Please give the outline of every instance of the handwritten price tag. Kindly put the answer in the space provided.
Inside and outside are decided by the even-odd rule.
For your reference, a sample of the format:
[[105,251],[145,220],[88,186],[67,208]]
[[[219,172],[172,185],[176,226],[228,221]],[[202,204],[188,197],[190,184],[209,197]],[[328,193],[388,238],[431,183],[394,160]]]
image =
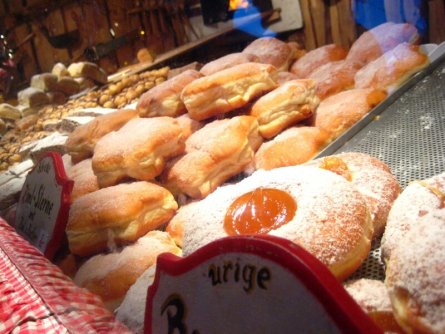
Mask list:
[[154,283],[148,290],[145,320],[145,333],[167,333],[190,334],[223,333],[382,333],[373,322],[352,299],[328,269],[314,257],[295,244],[280,238],[269,236],[257,237],[232,237],[219,240],[200,249],[186,258],[180,258],[170,254],[163,254],[158,259]]
[[32,171],[28,174],[21,192],[20,199],[17,207],[16,222],[15,226],[18,232],[34,245],[48,258],[52,258],[62,242],[67,221],[69,209],[70,196],[74,182],[68,179],[64,170],[62,159],[59,154],[50,152],[41,159],[34,167]]

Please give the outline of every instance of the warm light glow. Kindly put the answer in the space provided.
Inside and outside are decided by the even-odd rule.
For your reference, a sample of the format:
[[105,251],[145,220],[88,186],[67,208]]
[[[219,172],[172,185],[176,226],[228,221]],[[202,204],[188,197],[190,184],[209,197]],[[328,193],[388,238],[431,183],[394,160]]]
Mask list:
[[140,35],[145,35],[145,31],[143,30],[141,30],[140,33]]
[[250,4],[249,0],[230,0],[229,5],[229,10],[233,11],[234,10],[241,8],[247,8],[251,5]]

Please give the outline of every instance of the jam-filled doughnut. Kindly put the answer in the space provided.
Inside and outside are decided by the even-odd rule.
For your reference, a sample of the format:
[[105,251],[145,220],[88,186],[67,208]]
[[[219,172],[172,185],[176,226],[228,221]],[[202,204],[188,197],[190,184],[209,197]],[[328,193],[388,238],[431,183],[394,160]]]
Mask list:
[[387,266],[385,283],[387,287],[397,321],[407,333],[445,333],[445,212],[445,208],[431,211],[418,219],[408,232],[401,238],[398,244],[393,250]]
[[403,331],[400,327],[395,319],[393,312],[390,298],[384,282],[379,280],[362,278],[356,280],[347,282],[344,286],[346,290],[360,306],[381,329],[385,333],[403,333]]
[[362,194],[368,205],[373,223],[374,231],[373,238],[378,238],[383,234],[386,224],[389,212],[393,204],[400,192],[400,185],[388,166],[382,161],[367,154],[355,152],[347,152],[318,159],[308,163],[338,174],[342,176],[353,184],[356,189]]
[[403,191],[394,203],[389,213],[386,227],[381,244],[383,259],[387,262],[390,257],[393,250],[401,241],[403,237],[416,223],[419,218],[424,215],[433,210],[445,207],[445,172],[430,178],[410,183]]
[[185,254],[189,254],[200,247],[218,238],[235,235],[269,234],[285,238],[299,244],[328,266],[336,277],[343,279],[356,270],[368,254],[373,230],[367,205],[360,193],[347,181],[343,177],[319,168],[303,166],[290,166],[266,171],[260,170],[236,184],[220,187],[203,200],[194,204],[185,219],[183,249]]

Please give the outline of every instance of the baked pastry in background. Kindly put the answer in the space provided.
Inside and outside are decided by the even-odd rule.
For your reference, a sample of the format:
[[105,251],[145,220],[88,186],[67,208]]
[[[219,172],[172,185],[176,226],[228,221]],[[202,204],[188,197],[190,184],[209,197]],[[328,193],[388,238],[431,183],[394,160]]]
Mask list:
[[388,51],[392,49],[401,43],[408,42],[406,43],[414,44],[419,41],[419,36],[416,27],[409,23],[400,23],[386,22],[371,29],[365,32],[355,40],[350,49],[346,58],[346,59],[355,61],[364,65],[376,59]]
[[140,180],[151,180],[161,173],[167,160],[183,153],[185,148],[185,141],[182,129],[177,119],[169,117],[156,117],[152,118],[137,118],[130,121],[119,130],[108,134],[99,140],[96,145],[92,161],[94,172],[97,176],[100,187],[105,187],[113,185],[128,177]]
[[215,73],[222,70],[241,64],[251,62],[256,62],[260,59],[256,56],[257,55],[239,52],[237,53],[232,53],[221,57],[210,62],[206,64],[200,69],[200,73],[207,76]]
[[175,244],[166,232],[158,231],[151,231],[140,238],[133,244],[124,247],[121,251],[117,251],[107,254],[100,254],[93,257],[86,261],[79,269],[74,278],[74,281],[78,286],[83,287],[100,296],[109,311],[114,311],[121,303],[129,289],[144,272],[149,268],[155,265],[156,261],[158,255],[166,252],[181,256],[181,251]]
[[378,326],[384,333],[398,333],[403,334],[404,332],[395,319],[392,308],[388,292],[383,281],[372,279],[361,278],[361,279],[348,282],[344,285],[345,289]]
[[387,224],[381,243],[382,252],[382,256],[385,262],[389,261],[395,248],[401,243],[404,236],[412,227],[416,225],[420,217],[432,211],[445,207],[445,172],[427,179],[411,182],[403,191],[394,203],[389,213]]
[[186,154],[173,161],[162,176],[163,184],[175,194],[184,193],[193,198],[202,198],[206,196],[229,178],[242,172],[247,165],[252,161],[255,153],[262,141],[258,131],[258,123],[255,117],[249,116],[238,116],[232,118],[213,121],[191,135],[186,142]]
[[260,134],[265,138],[271,138],[290,126],[295,124],[312,116],[312,115],[319,103],[319,99],[315,92],[315,81],[306,79],[288,81],[272,91],[259,98],[253,105],[250,114],[258,119]]
[[86,194],[99,190],[99,186],[96,175],[94,173],[92,166],[92,159],[90,158],[82,161],[69,168],[66,172],[68,177],[75,182],[71,194],[71,201],[75,200],[79,197]]
[[250,62],[234,66],[217,72],[211,75],[200,78],[187,85],[182,92],[181,97],[191,118],[200,121],[215,116],[220,115],[244,106],[254,99],[275,88],[279,85],[272,79],[272,75],[277,69],[271,65]]
[[176,118],[177,121],[182,130],[184,141],[188,138],[195,132],[204,126],[204,124],[195,120],[191,119],[187,113]]
[[152,88],[143,94],[139,99],[136,108],[140,117],[145,117],[168,116],[173,117],[178,116],[187,112],[184,104],[180,98],[180,95],[183,89],[186,85],[203,76],[197,70],[187,70]]
[[277,135],[275,138],[262,144],[256,153],[254,161],[255,165],[255,169],[262,169],[269,170],[275,168],[296,165],[304,163],[313,158],[322,148],[328,144],[330,137],[330,133],[316,127],[302,126],[290,128]]
[[374,229],[373,238],[377,239],[383,234],[386,224],[389,212],[393,204],[400,192],[400,186],[396,178],[391,172],[390,168],[382,161],[367,154],[356,152],[346,152],[317,159],[307,164],[313,165],[330,171],[339,174],[352,183],[355,188],[360,192],[367,203]]
[[432,210],[417,218],[415,224],[405,233],[391,253],[387,266],[385,283],[387,287],[397,321],[407,333],[445,333],[445,269],[444,265],[445,253],[445,208]]
[[317,82],[317,86],[316,91],[318,96],[322,100],[329,96],[354,87],[354,79],[357,72],[361,67],[360,63],[346,60],[340,60],[322,65],[317,69],[311,72],[308,78],[309,78]]
[[366,115],[374,107],[387,97],[385,91],[370,89],[352,89],[338,93],[327,98],[321,102],[316,111],[311,123],[315,126],[331,133],[331,141],[338,137]]
[[358,268],[369,253],[373,229],[366,203],[361,194],[343,177],[319,168],[303,166],[291,166],[265,171],[261,170],[235,184],[226,185],[217,189],[204,199],[198,202],[188,211],[184,226],[183,252],[187,255],[214,240],[231,235],[244,235],[269,234],[285,238],[302,246],[328,267],[339,280],[343,280]]
[[86,124],[78,127],[72,132],[69,135],[65,145],[67,153],[71,156],[73,163],[76,163],[87,158],[92,157],[95,145],[99,139],[108,133],[119,129],[131,119],[137,116],[137,111],[132,109],[122,109],[105,115],[98,116]]
[[301,79],[298,76],[290,72],[286,71],[279,71],[281,72],[277,72],[273,77],[276,82],[280,85],[285,84],[283,83],[293,80]]
[[345,59],[348,52],[342,46],[334,44],[330,44],[328,45],[322,46],[308,52],[300,58],[298,59],[291,65],[290,70],[293,74],[297,75],[298,78],[308,78],[310,74],[324,64]]
[[82,256],[89,256],[103,251],[112,249],[118,245],[133,242],[143,235],[169,221],[175,213],[178,206],[172,195],[167,189],[152,183],[141,181],[106,188],[87,194],[76,199],[72,204],[70,209],[66,232],[71,253]]
[[176,213],[173,217],[168,223],[165,230],[174,240],[178,247],[183,247],[184,229],[184,225],[188,216],[188,211],[193,210],[193,206],[196,205],[196,201],[190,202],[179,207]]
[[391,91],[399,86],[412,75],[428,64],[428,56],[421,52],[419,46],[406,43],[401,43],[378,58],[372,61],[359,70],[355,76],[355,88],[366,88],[383,89]]
[[262,37],[255,40],[245,47],[242,52],[245,53],[254,55],[258,57],[258,62],[272,65],[279,71],[287,71],[291,63],[296,57],[295,48],[287,43],[273,37]]

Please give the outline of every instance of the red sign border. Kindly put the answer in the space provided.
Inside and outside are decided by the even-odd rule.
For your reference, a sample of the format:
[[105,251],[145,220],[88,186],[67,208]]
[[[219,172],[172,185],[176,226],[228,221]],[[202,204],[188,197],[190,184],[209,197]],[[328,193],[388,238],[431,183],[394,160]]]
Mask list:
[[347,333],[382,333],[381,329],[373,321],[352,298],[326,266],[300,246],[288,240],[279,237],[268,235],[258,235],[256,236],[236,236],[219,239],[197,250],[185,258],[178,257],[170,253],[161,254],[157,260],[157,267],[154,282],[148,289],[144,323],[145,333],[151,333],[152,322],[151,315],[153,311],[153,299],[158,289],[160,272],[162,271],[172,276],[177,276],[189,271],[212,258],[225,253],[245,253],[258,255],[281,265],[289,270],[313,295],[325,308],[327,312],[341,331]]
[[53,163],[55,174],[55,180],[58,185],[62,187],[60,199],[60,207],[57,216],[54,228],[52,232],[51,238],[48,243],[45,251],[44,256],[50,260],[52,260],[65,239],[65,231],[71,203],[71,193],[74,185],[74,181],[68,178],[64,167],[63,160],[60,154],[56,152],[46,152],[38,162],[36,163],[28,174],[29,176],[37,168],[42,160],[49,157]]

